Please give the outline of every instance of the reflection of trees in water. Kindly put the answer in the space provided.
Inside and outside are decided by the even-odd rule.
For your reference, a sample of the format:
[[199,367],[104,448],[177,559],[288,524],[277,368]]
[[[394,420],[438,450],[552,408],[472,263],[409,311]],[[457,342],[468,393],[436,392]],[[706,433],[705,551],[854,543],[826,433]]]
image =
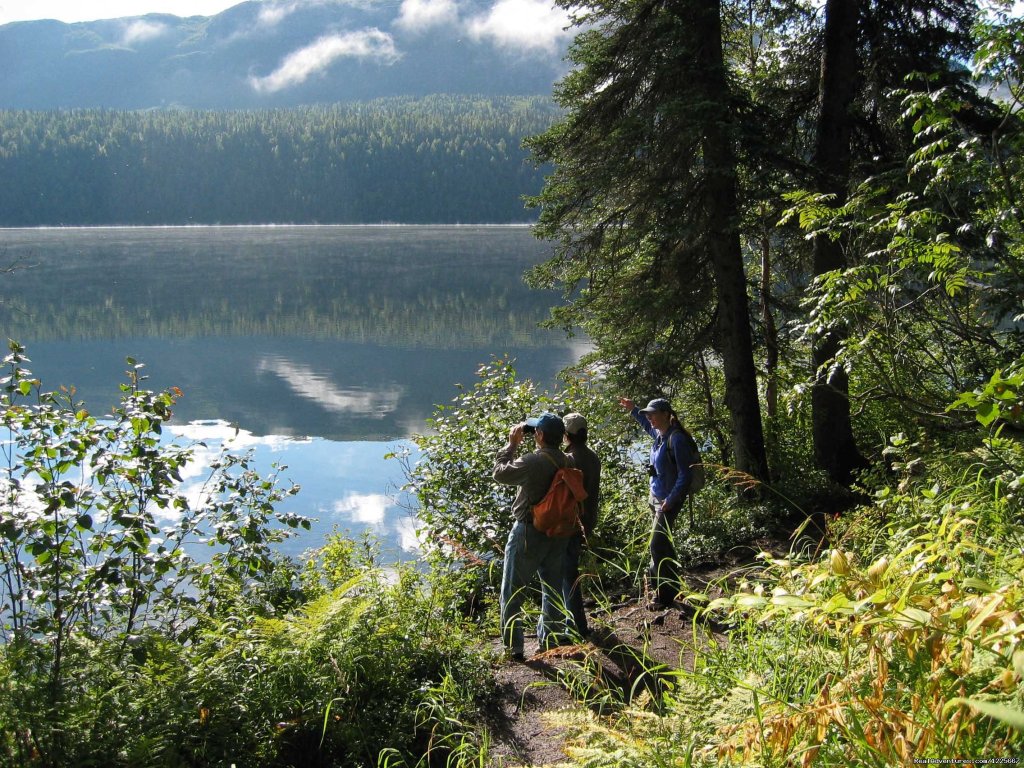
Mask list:
[[0,325],[8,337],[44,341],[139,337],[258,336],[296,336],[380,344],[448,347],[450,342],[463,346],[483,347],[499,341],[521,346],[546,345],[551,341],[538,338],[537,324],[546,317],[546,304],[535,300],[533,305],[495,314],[495,304],[483,302],[458,303],[448,302],[425,311],[400,302],[374,306],[346,305],[342,310],[330,307],[323,311],[311,306],[302,314],[251,313],[232,305],[221,312],[209,311],[188,312],[182,308],[170,315],[157,317],[144,307],[105,306],[25,302],[20,299],[11,299],[0,305]]
[[6,277],[9,298],[0,305],[0,326],[9,337],[39,340],[94,339],[135,337],[294,336],[396,345],[437,346],[485,346],[498,342],[527,346],[548,342],[538,338],[537,325],[557,298],[554,294],[528,290],[520,279],[524,270],[544,256],[527,229],[400,228],[367,235],[366,231],[342,232],[331,238],[317,230],[312,238],[253,235],[251,230],[211,230],[206,234],[150,231],[109,243],[110,238],[79,231],[37,243],[27,239],[18,245],[32,249],[36,267]]

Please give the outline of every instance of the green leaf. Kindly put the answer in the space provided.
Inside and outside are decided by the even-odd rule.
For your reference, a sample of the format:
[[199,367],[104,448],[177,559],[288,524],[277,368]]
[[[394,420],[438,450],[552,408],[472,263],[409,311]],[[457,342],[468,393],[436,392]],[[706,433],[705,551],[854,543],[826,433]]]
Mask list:
[[763,596],[751,594],[740,594],[733,597],[733,602],[737,607],[748,608],[761,607],[766,605],[768,601]]
[[854,612],[854,606],[851,600],[845,595],[841,593],[836,593],[822,606],[822,610],[827,614],[837,613],[842,614],[849,614]]
[[958,697],[948,701],[944,708],[944,715],[957,706],[964,705],[978,713],[992,718],[1019,731],[1024,732],[1024,711],[1019,710],[1000,703],[990,701],[968,698]]
[[771,598],[771,604],[777,606],[794,609],[805,609],[813,607],[816,604],[804,598],[794,595],[778,595]]
[[994,587],[984,580],[972,577],[969,577],[961,583],[962,588],[969,589],[985,593],[990,593],[995,591],[995,587]]
[[926,626],[930,624],[932,620],[931,614],[924,610],[912,607],[907,607],[898,612],[897,617],[897,622],[902,625],[906,626],[917,625]]
[[988,426],[999,417],[1000,412],[1000,408],[997,403],[989,402],[983,402],[978,405],[976,409],[976,417],[979,423],[983,426]]

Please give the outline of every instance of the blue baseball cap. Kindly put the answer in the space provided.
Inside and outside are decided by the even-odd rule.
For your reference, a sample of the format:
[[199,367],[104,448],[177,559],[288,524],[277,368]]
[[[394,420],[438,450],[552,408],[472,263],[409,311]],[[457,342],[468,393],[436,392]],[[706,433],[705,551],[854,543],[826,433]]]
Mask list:
[[550,412],[544,412],[540,416],[527,419],[526,424],[535,428],[546,436],[552,439],[556,438],[560,441],[564,436],[565,430],[565,426],[561,418],[555,414]]
[[672,409],[669,400],[662,398],[651,399],[646,408],[640,410],[641,412],[648,413],[659,412],[671,413]]

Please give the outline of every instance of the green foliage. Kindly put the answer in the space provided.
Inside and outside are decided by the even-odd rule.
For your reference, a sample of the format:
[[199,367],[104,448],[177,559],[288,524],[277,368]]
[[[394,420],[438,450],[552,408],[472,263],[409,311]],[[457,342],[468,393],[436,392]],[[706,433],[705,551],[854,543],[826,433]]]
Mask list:
[[374,542],[356,543],[335,535],[301,567],[274,554],[271,546],[306,519],[274,511],[275,503],[298,490],[255,473],[247,456],[219,455],[199,491],[187,494],[181,482],[193,450],[160,440],[177,393],[143,390],[140,364],[132,362],[120,404],[107,418],[97,418],[74,405],[73,392],[49,393],[30,375],[24,350],[12,342],[3,383],[3,506],[0,512],[0,765],[204,766],[375,765],[382,754],[394,765],[476,754],[487,748],[468,724],[480,718],[476,705],[488,688],[488,664],[462,620],[463,584],[410,566],[382,569]]
[[[788,654],[789,671],[775,670],[801,689],[801,696],[782,696],[765,684],[755,689],[767,704],[757,718],[736,730],[725,751],[749,759],[756,754],[768,762],[797,751],[826,760],[840,757],[882,765],[916,758],[957,754],[1009,755],[1020,748],[1020,736],[1000,723],[1012,723],[1024,706],[1019,687],[1022,631],[1017,620],[1024,598],[1019,551],[1003,537],[991,537],[992,523],[1019,544],[1024,531],[997,512],[981,485],[970,492],[916,487],[900,501],[900,512],[923,521],[909,527],[904,519],[889,525],[892,536],[875,559],[863,559],[839,547],[820,559],[771,561],[763,574],[738,593],[712,602],[708,609],[725,609],[735,622],[769,628],[771,638],[792,630],[805,632],[807,645],[830,650],[834,660],[825,669],[792,663],[798,654]],[[994,721],[970,716],[969,708],[974,700],[984,702],[973,709],[985,714],[1004,713]]]
[[[298,488],[280,487],[276,475],[260,479],[245,458],[224,454],[212,466],[197,498],[189,498],[180,488],[182,471],[191,459],[192,449],[161,442],[162,425],[170,416],[176,392],[150,392],[140,387],[142,366],[132,361],[119,406],[101,420],[75,405],[72,392],[46,392],[28,370],[24,348],[11,341],[0,400],[4,432],[0,534],[0,609],[5,666],[12,686],[11,719],[3,724],[13,755],[40,754],[45,761],[67,762],[82,747],[66,724],[82,717],[76,728],[100,729],[105,707],[83,708],[89,695],[110,686],[103,668],[118,669],[131,661],[153,631],[180,632],[192,619],[192,610],[202,596],[214,595],[221,584],[255,582],[273,571],[272,544],[287,536],[287,527],[309,526],[307,519],[274,512],[273,505]],[[112,735],[87,742],[102,750]],[[196,557],[204,545],[211,549],[208,557]]]
[[[459,719],[477,718],[475,701],[487,688],[488,666],[457,612],[458,604],[445,584],[406,565],[389,574],[372,562],[357,558],[331,567],[333,575],[352,568],[354,575],[289,614],[252,620],[243,613],[214,624],[199,636],[186,690],[205,714],[199,730],[189,733],[186,722],[178,723],[184,743],[208,763],[262,766],[309,764],[325,759],[344,765],[375,765],[381,753],[413,760],[432,751],[443,754],[457,734],[464,737],[468,730]],[[316,556],[327,565],[340,550],[335,540]]]
[[709,234],[709,220],[722,201],[711,201],[709,189],[717,178],[733,169],[708,167],[709,134],[732,133],[733,124],[708,126],[721,102],[743,97],[732,92],[707,94],[702,84],[710,77],[695,19],[716,16],[705,2],[659,5],[603,0],[578,13],[579,32],[568,57],[576,65],[555,88],[555,99],[565,110],[565,116],[544,133],[527,141],[536,162],[555,163],[542,191],[529,202],[541,210],[537,234],[556,243],[554,258],[529,273],[532,285],[563,288],[567,304],[554,310],[553,321],[565,327],[584,327],[613,375],[647,389],[675,378],[681,362],[708,348],[718,324],[713,316],[718,288],[711,274],[713,244],[724,233]]
[[977,421],[983,426],[988,427],[999,421],[1019,428],[1024,425],[1024,360],[1020,360],[1010,371],[1004,372],[1000,370],[995,371],[985,386],[963,394],[947,408],[951,411],[961,407],[972,408],[975,412]]
[[[920,423],[945,424],[945,404],[1021,355],[1019,295],[1024,291],[1019,206],[1022,172],[1019,160],[1024,127],[1019,110],[1019,19],[1003,15],[978,28],[983,40],[973,61],[973,74],[987,101],[975,91],[936,76],[915,76],[899,93],[902,124],[913,132],[904,167],[868,178],[839,206],[828,196],[805,193],[787,195],[793,205],[782,221],[797,221],[810,238],[822,235],[841,240],[851,257],[849,267],[820,275],[803,304],[808,316],[800,325],[806,339],[835,330],[849,337],[832,364],[852,371],[854,402],[868,410],[880,403],[892,414],[913,415]],[[956,406],[978,407],[980,418],[994,418],[998,401],[979,389],[976,397],[967,394]]]

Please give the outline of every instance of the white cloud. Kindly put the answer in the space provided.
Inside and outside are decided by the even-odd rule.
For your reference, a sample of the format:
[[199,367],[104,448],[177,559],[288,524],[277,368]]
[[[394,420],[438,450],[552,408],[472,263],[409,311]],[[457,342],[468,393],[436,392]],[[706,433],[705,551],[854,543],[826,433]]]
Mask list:
[[499,0],[486,15],[476,17],[468,22],[467,28],[472,37],[479,40],[487,39],[502,47],[524,50],[537,48],[553,53],[562,39],[568,36],[566,29],[570,23],[568,13],[544,0]]
[[346,515],[354,522],[375,526],[380,526],[385,522],[387,511],[393,504],[392,499],[385,494],[361,494],[353,493],[334,503],[333,509],[334,515]]
[[386,63],[392,63],[400,58],[391,36],[375,27],[344,34],[328,35],[320,38],[311,44],[288,55],[277,69],[266,77],[250,77],[250,84],[256,91],[272,93],[302,83],[312,75],[325,70],[337,59],[347,57],[377,60]]
[[301,4],[294,0],[292,2],[282,3],[264,3],[260,8],[258,15],[258,23],[267,26],[274,26],[298,9]]
[[412,32],[423,32],[438,26],[451,26],[457,24],[459,17],[458,5],[452,0],[403,0],[398,18],[395,23],[399,28]]
[[126,26],[122,39],[123,44],[127,46],[133,45],[137,43],[143,43],[160,36],[167,32],[168,28],[166,24],[142,20],[136,20]]

